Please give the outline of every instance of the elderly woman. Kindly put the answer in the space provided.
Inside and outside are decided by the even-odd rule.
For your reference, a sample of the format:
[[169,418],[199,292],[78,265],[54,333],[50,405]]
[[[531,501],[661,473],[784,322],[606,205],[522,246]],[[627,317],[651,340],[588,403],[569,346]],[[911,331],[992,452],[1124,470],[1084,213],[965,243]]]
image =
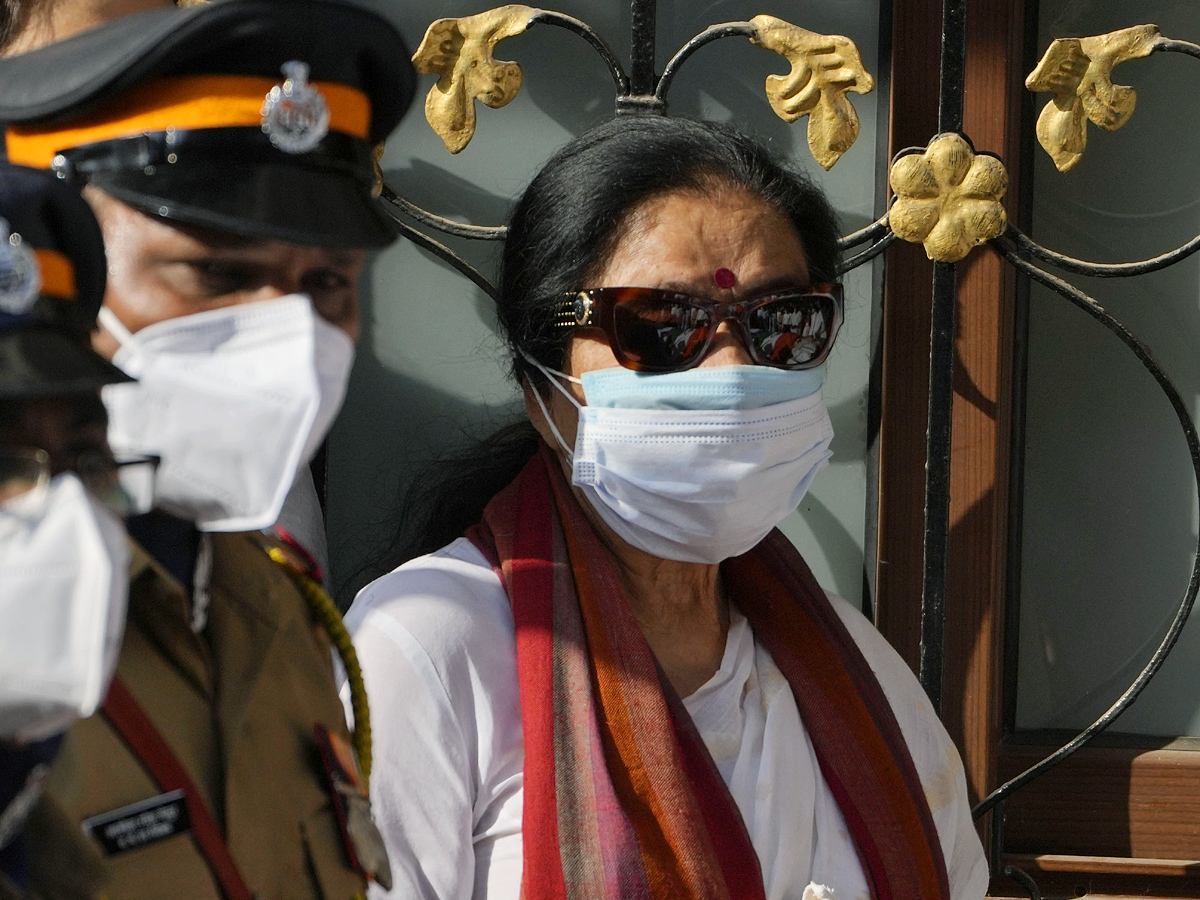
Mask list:
[[[397,880],[392,896],[408,898],[656,898],[983,898],[988,873],[969,814],[961,762],[911,672],[857,610],[820,589],[798,554],[774,527],[797,506],[827,456],[832,429],[821,396],[823,369],[841,320],[836,217],[818,189],[773,162],[755,143],[724,126],[649,117],[614,120],[567,145],[534,179],[515,210],[505,246],[499,312],[536,438],[495,457],[497,470],[518,460],[520,472],[487,472],[481,481],[500,487],[465,536],[378,579],[359,594],[348,616],[372,701],[376,759],[371,789]],[[459,493],[437,510],[471,508]]]

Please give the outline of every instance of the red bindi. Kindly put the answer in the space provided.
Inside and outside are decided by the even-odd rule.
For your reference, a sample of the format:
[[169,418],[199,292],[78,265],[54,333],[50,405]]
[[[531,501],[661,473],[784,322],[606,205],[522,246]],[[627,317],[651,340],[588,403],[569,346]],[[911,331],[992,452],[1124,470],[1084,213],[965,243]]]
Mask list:
[[724,289],[729,289],[735,284],[736,278],[735,274],[729,269],[725,267],[720,267],[714,272],[713,277],[714,281],[719,288]]

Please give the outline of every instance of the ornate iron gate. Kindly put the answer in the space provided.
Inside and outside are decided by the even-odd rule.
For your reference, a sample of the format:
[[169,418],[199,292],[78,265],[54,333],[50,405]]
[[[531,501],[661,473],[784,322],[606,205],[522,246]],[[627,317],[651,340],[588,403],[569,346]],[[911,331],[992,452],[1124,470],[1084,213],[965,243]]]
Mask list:
[[[880,220],[840,240],[844,252],[862,247],[844,260],[843,273],[879,256],[897,239],[922,244],[935,265],[930,298],[931,323],[920,660],[920,678],[936,709],[942,704],[950,495],[951,429],[959,261],[985,242],[1020,274],[1049,288],[1111,330],[1155,379],[1174,410],[1188,447],[1200,497],[1200,440],[1183,399],[1144,343],[1080,289],[1052,271],[1102,277],[1131,277],[1171,266],[1200,249],[1200,236],[1159,257],[1122,264],[1099,264],[1071,258],[1041,246],[1009,222],[1001,202],[1009,183],[1004,163],[992,154],[976,153],[963,129],[963,100],[967,45],[966,0],[943,0],[938,131],[925,145],[900,152],[890,166],[891,203]],[[631,0],[631,57],[628,73],[607,42],[583,21],[556,12],[515,5],[432,24],[414,58],[419,72],[440,76],[426,101],[426,116],[452,154],[464,149],[475,131],[475,100],[497,109],[510,101],[522,85],[518,63],[497,61],[492,54],[498,42],[540,24],[564,28],[586,41],[604,61],[614,82],[618,115],[667,115],[670,84],[681,67],[702,46],[724,38],[741,37],[783,56],[792,66],[788,75],[768,77],[766,93],[772,107],[786,122],[808,117],[808,143],[816,161],[829,170],[858,136],[858,118],[847,92],[867,93],[875,86],[852,41],[842,36],[816,34],[770,16],[710,26],[680,48],[660,73],[655,72],[656,0]],[[1200,58],[1200,46],[1163,37],[1154,26],[1139,26],[1101,36],[1053,41],[1025,84],[1032,91],[1054,94],[1037,121],[1037,140],[1062,172],[1076,164],[1084,152],[1089,122],[1110,131],[1122,126],[1133,112],[1134,90],[1111,82],[1114,65],[1157,52],[1177,52]],[[1190,578],[1172,622],[1149,662],[1106,712],[1057,751],[993,791],[973,809],[976,819],[1002,807],[1006,798],[1075,752],[1112,723],[1144,689],[1176,642],[1200,588],[1200,547],[1196,549]],[[416,225],[459,237],[502,241],[505,227],[458,223],[407,201],[381,181],[380,191],[404,236],[437,255],[494,298],[497,290],[477,269]],[[1027,873],[1002,863],[1002,815],[993,817],[993,875],[1002,871],[1039,898],[1038,887]]]

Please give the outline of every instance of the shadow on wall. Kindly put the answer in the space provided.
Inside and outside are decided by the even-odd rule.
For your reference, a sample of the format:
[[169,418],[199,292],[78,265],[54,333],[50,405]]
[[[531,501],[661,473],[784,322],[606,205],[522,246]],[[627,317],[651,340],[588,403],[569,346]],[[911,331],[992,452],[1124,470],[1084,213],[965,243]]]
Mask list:
[[413,477],[431,461],[449,456],[518,416],[518,408],[468,403],[415,378],[391,372],[364,354],[355,368],[344,415],[376,421],[367,444],[356,435],[339,434],[329,445],[330,493],[345,491],[347,480],[354,479],[353,492],[369,495],[370,502],[360,506],[331,504],[327,524],[334,567],[332,573],[334,593],[343,609],[349,605],[354,593],[368,581],[384,573],[380,563],[399,535],[401,503]]
[[[334,592],[343,608],[352,600],[354,592],[371,578],[383,573],[377,566],[398,535],[401,501],[413,477],[432,460],[448,456],[516,417],[522,410],[516,403],[473,402],[450,390],[442,390],[423,377],[398,371],[381,360],[375,350],[379,297],[366,281],[361,294],[363,326],[356,361],[343,410],[329,440],[327,520]],[[490,301],[478,291],[477,304],[490,314]]]

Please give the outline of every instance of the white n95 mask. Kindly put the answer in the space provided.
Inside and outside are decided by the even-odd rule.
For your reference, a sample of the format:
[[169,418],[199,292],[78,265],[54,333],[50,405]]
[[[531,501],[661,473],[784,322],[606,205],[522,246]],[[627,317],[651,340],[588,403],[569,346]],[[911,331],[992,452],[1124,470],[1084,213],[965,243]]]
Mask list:
[[[623,376],[608,369],[604,382],[639,378],[637,389],[604,383],[604,393],[617,393],[638,407],[593,406],[588,375],[582,379],[588,406],[581,406],[553,376],[570,377],[543,369],[553,385],[578,407],[578,428],[574,451],[564,445],[536,389],[533,394],[572,464],[572,480],[607,525],[629,544],[657,557],[686,562],[714,564],[749,550],[798,506],[817,472],[829,459],[832,427],[820,393],[821,376],[748,366],[701,367],[680,374]],[[694,403],[712,403],[719,394],[723,408],[686,408]],[[792,397],[761,406],[762,398]],[[786,384],[777,372],[793,378]],[[652,380],[662,378],[660,391]]]
[[118,658],[127,602],[128,552],[123,524],[88,493],[76,475],[67,472],[52,479],[48,485],[0,505],[0,673],[0,739],[22,743],[45,738],[63,729],[75,719],[92,715],[105,694]]
[[101,308],[99,319],[122,344],[113,361],[138,382],[106,386],[101,393],[109,415],[109,442],[116,453],[158,454],[162,459],[155,488],[158,507],[195,523],[200,531],[231,532],[264,529],[275,523],[297,471],[311,459],[334,420],[344,398],[354,354],[353,342],[345,332],[319,318],[306,295],[291,296],[216,309],[154,323],[131,335],[109,308]]

